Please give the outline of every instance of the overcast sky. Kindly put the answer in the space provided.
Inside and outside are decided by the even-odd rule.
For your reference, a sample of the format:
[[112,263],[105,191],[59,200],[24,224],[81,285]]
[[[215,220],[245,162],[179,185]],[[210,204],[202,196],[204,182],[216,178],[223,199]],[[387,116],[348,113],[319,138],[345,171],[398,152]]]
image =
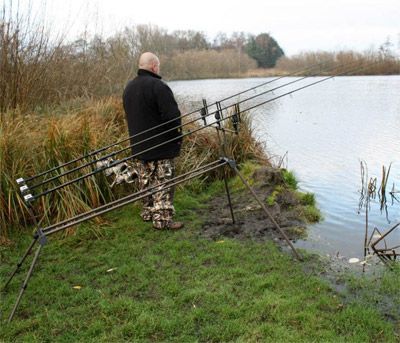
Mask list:
[[248,0],[201,0],[197,1],[159,0],[138,1],[134,0],[49,0],[45,2],[41,0],[20,0],[20,6],[24,7],[29,1],[34,8],[45,3],[47,19],[55,26],[68,29],[71,37],[82,31],[86,27],[92,32],[101,33],[108,36],[125,26],[141,24],[153,24],[171,31],[180,29],[202,31],[211,39],[219,32],[231,33],[235,31],[257,34],[263,32],[268,32],[277,40],[288,56],[302,51],[351,49],[363,51],[372,47],[377,48],[389,38],[393,44],[393,48],[398,54],[400,50],[400,0],[266,0],[262,1]]

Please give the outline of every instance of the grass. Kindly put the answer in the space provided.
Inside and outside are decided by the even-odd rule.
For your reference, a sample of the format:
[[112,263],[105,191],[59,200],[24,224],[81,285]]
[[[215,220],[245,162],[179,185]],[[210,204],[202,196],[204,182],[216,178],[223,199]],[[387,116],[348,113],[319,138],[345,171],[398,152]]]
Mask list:
[[[7,240],[12,230],[24,227],[32,223],[25,204],[18,195],[19,191],[15,181],[19,177],[27,177],[32,176],[84,155],[101,147],[110,145],[127,137],[127,130],[124,113],[120,99],[115,97],[108,97],[101,100],[78,100],[66,102],[61,105],[44,107],[28,115],[15,111],[6,112],[0,123],[0,243]],[[110,188],[102,172],[87,178],[82,181],[68,186],[50,194],[33,203],[35,211],[43,220],[40,225],[45,226],[52,221],[59,221],[107,202],[124,193],[124,189],[120,187]],[[198,130],[200,125],[196,122],[185,126],[184,130],[192,130],[197,132],[185,137],[181,155],[177,162],[177,174],[183,173],[220,158],[219,140],[215,129],[209,128]],[[227,156],[234,156],[238,163],[251,159],[258,161],[267,159],[262,145],[256,140],[251,128],[251,119],[243,112],[240,135],[228,135],[226,146]],[[58,178],[35,189],[34,194],[38,194],[61,184],[85,175],[93,171],[96,166],[91,165]],[[207,174],[207,179],[200,179],[192,184],[193,191],[199,192],[212,180],[222,178],[221,169]],[[93,160],[89,159],[72,164],[27,184],[31,186],[51,177],[59,175]],[[127,147],[128,141],[100,153],[97,158]],[[121,159],[131,155],[129,148],[113,157],[115,159]],[[231,123],[223,122],[229,128]]]
[[[64,106],[64,115],[60,115],[56,112],[62,109],[51,107],[25,116],[14,112],[9,112],[0,123],[0,237],[8,237],[10,227],[24,226],[30,221],[25,204],[20,199],[18,195],[19,191],[15,181],[18,177],[25,177],[34,175],[81,156],[98,147],[110,144],[126,135],[125,121],[123,111],[119,99],[108,98],[100,101],[88,101]],[[98,206],[105,201],[109,201],[113,196],[111,191],[103,176],[99,175],[95,178],[87,178],[77,186],[72,185],[62,189],[34,203],[35,211],[45,218],[44,225],[48,219],[59,220]],[[35,194],[58,185],[62,182],[68,181],[68,177],[64,177],[35,190]],[[69,179],[75,178],[93,170],[91,166],[69,175]],[[40,178],[28,184],[31,186],[44,180]],[[69,168],[63,168],[60,172],[64,172]],[[55,175],[50,173],[47,178]],[[76,167],[76,163],[69,167]]]
[[277,185],[279,186],[276,186],[273,192],[267,197],[266,201],[269,206],[273,206],[276,202],[277,201],[277,197],[284,189],[281,185]]
[[297,190],[298,184],[298,182],[293,172],[283,169],[282,172],[283,178],[285,183],[288,188],[293,190]]
[[400,281],[400,268],[398,263],[394,263],[391,268],[387,268],[382,271],[373,273],[368,273],[360,278],[353,274],[348,274],[343,277],[346,278],[349,285],[348,290],[348,298],[355,298],[365,303],[374,304],[379,304],[381,310],[386,318],[396,323],[398,334],[400,331],[400,290],[398,286]]
[[298,182],[296,178],[294,173],[285,169],[281,169],[281,173],[283,181],[283,183],[276,186],[269,196],[266,199],[267,205],[272,206],[278,202],[278,198],[282,193],[289,192],[295,200],[291,201],[294,203],[289,205],[289,207],[295,207],[299,213],[299,215],[305,222],[310,223],[316,223],[322,220],[322,215],[317,206],[314,194],[306,192],[307,193],[300,192],[298,189]]
[[302,206],[300,210],[301,215],[305,220],[306,222],[311,223],[316,223],[322,220],[322,216],[320,211],[319,210],[319,209],[312,205],[305,205],[307,206]]
[[[75,234],[60,240],[51,237],[49,244],[45,247],[14,321],[9,325],[0,325],[0,340],[37,342],[48,341],[70,342],[165,341],[187,342],[204,341],[216,342],[237,341],[304,342],[395,342],[396,338],[393,325],[385,320],[373,306],[357,300],[347,304],[323,281],[312,272],[304,273],[304,265],[314,264],[314,257],[308,256],[304,263],[297,262],[273,244],[225,239],[217,241],[207,240],[198,235],[202,220],[196,216],[196,208],[204,205],[209,198],[221,190],[222,182],[216,182],[200,193],[180,190],[176,196],[177,219],[186,221],[186,229],[179,232],[159,232],[151,229],[150,224],[139,221],[139,205],[131,205],[109,215],[101,227],[88,224],[80,227]],[[0,248],[0,277],[4,279],[29,243],[29,236],[13,233],[16,246]],[[2,310],[10,310],[20,285],[14,279],[2,301]]]
[[316,206],[315,194],[307,192],[305,193],[298,193],[300,201],[301,204],[307,206]]

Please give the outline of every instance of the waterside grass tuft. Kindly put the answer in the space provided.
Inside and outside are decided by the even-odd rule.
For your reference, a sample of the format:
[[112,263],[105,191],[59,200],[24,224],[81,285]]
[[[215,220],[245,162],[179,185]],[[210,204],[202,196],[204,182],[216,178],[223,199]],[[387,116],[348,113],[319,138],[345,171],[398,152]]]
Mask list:
[[[321,213],[317,206],[315,196],[313,193],[298,191],[298,182],[293,172],[285,169],[280,169],[279,173],[280,173],[282,179],[282,183],[276,185],[270,195],[266,199],[267,205],[272,206],[280,202],[285,206],[291,207],[295,207],[301,219],[302,219],[307,223],[316,223],[322,220],[323,218]],[[279,198],[284,198],[283,200]]]

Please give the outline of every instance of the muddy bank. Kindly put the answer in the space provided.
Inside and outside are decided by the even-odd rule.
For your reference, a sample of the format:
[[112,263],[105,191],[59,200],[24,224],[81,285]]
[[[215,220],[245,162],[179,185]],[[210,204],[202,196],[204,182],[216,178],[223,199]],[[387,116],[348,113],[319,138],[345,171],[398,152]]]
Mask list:
[[[397,284],[398,278],[395,273],[391,275],[376,259],[369,261],[363,274],[361,263],[349,264],[349,258],[338,254],[334,256],[320,256],[309,252],[301,265],[304,273],[319,277],[326,281],[334,292],[332,296],[341,298],[340,306],[344,308],[355,302],[360,302],[367,307],[377,309],[385,319],[394,324],[400,335],[400,310],[398,298],[399,292],[388,287],[392,280]],[[243,187],[233,190],[231,195],[235,220],[233,224],[226,194],[221,194],[210,200],[205,208],[199,211],[204,223],[199,234],[208,239],[221,240],[226,237],[242,240],[249,240],[261,241],[272,240],[285,251],[290,249],[273,223],[266,215],[248,190]],[[301,193],[291,187],[285,178],[285,171],[268,167],[260,167],[248,179],[257,195],[266,205],[269,211],[281,228],[292,242],[307,237],[307,225],[317,217],[308,215],[305,209],[312,208],[316,211],[315,204],[305,199],[311,199],[309,195]],[[386,280],[386,285],[381,281]]]
[[[210,201],[200,214],[204,220],[201,235],[210,239],[219,239],[223,236],[242,240],[249,239],[260,241],[271,240],[284,244],[281,236],[275,225],[267,216],[249,191],[244,186],[233,190],[231,194],[235,223],[233,223],[227,197],[225,193],[219,195]],[[305,202],[303,194],[295,190],[293,186],[287,181],[287,170],[263,166],[254,171],[248,180],[257,195],[264,203],[276,222],[292,241],[306,237],[306,226],[309,221],[306,209],[312,205]]]

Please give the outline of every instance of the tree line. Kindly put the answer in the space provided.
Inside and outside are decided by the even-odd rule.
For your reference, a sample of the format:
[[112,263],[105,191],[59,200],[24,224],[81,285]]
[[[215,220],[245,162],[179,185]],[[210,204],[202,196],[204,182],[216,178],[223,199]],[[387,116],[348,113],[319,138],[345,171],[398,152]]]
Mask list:
[[228,36],[222,33],[210,41],[204,33],[191,30],[178,30],[170,33],[166,29],[152,25],[138,25],[126,28],[108,38],[98,35],[91,35],[86,32],[82,33],[79,38],[71,42],[61,36],[55,37],[51,34],[51,28],[45,28],[42,22],[33,20],[27,15],[20,14],[17,8],[12,8],[12,1],[8,5],[4,4],[0,14],[0,112],[10,109],[29,108],[58,102],[77,97],[99,97],[112,94],[120,94],[128,79],[136,72],[138,56],[145,51],[152,51],[159,55],[162,63],[162,74],[165,79],[183,79],[229,77],[239,77],[244,75],[250,70],[260,67],[272,67],[283,53],[277,42],[267,33],[256,35],[237,33]]
[[[165,80],[209,78],[243,77],[263,68],[276,68],[275,72],[284,73],[303,68],[322,60],[331,59],[334,64],[344,56],[336,53],[306,53],[287,58],[278,42],[268,33],[252,34],[237,32],[228,35],[222,32],[209,41],[204,32],[189,30],[170,31],[154,25],[138,25],[126,28],[107,38],[99,35],[91,35],[84,31],[77,40],[67,41],[61,36],[54,38],[41,22],[33,21],[29,18],[9,10],[4,6],[0,14],[0,113],[10,109],[26,109],[60,102],[78,97],[100,97],[115,94],[120,94],[127,81],[134,76],[139,55],[145,51],[152,51],[160,56],[163,76]],[[370,73],[400,73],[400,63],[388,53],[387,49],[370,56],[349,53],[344,57],[358,60],[380,58],[387,62],[385,68]]]

